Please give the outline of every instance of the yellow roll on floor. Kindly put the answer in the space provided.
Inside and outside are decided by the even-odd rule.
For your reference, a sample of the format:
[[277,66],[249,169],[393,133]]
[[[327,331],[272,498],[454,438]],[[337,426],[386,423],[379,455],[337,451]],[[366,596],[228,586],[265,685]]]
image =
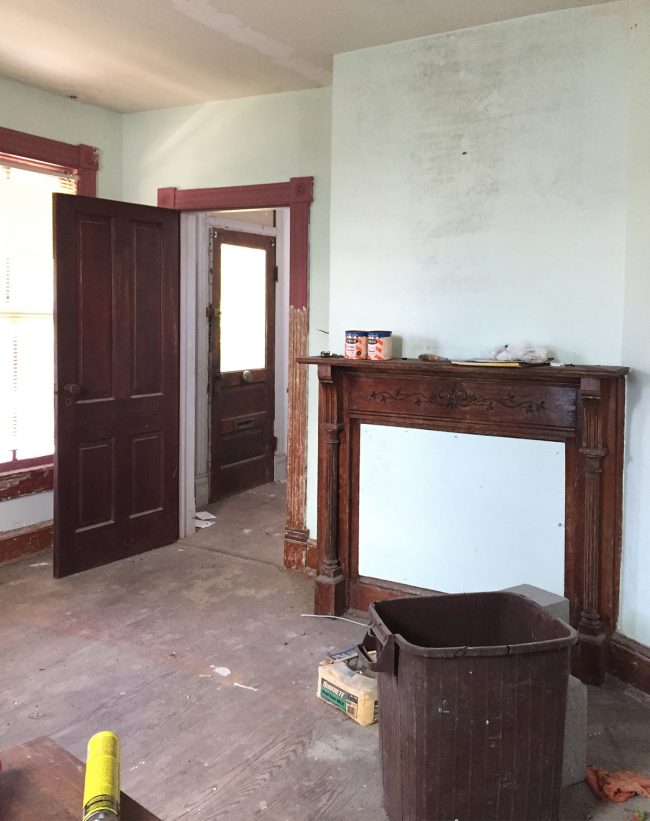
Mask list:
[[115,733],[108,731],[102,731],[92,736],[88,743],[88,747],[83,802],[83,812],[82,821],[112,821],[119,818],[120,804],[120,743],[119,738]]

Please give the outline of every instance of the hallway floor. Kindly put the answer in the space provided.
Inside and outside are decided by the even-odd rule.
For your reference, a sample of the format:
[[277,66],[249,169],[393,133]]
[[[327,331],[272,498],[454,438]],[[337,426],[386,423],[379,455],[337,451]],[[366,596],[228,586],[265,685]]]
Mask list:
[[[0,567],[0,749],[40,736],[49,736],[83,760],[88,737],[100,729],[114,729],[122,738],[122,788],[166,821],[178,819],[300,821],[384,820],[377,752],[378,727],[362,728],[315,697],[317,662],[330,650],[345,647],[362,639],[366,628],[348,622],[301,616],[312,609],[313,579],[282,569],[283,487],[268,485],[209,507],[218,516],[215,525],[173,545],[58,581],[52,579],[50,554],[38,554]],[[631,767],[650,774],[650,705],[644,696],[613,683],[590,691],[590,760],[608,768]],[[650,810],[650,801],[633,800],[624,805],[602,805],[581,783],[563,793],[561,819],[629,819],[632,809]]]

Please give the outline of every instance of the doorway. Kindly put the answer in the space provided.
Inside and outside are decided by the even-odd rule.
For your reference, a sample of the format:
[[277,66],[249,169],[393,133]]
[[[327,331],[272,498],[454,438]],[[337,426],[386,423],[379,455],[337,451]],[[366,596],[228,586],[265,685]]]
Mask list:
[[[186,244],[196,249],[195,322],[195,358],[192,364],[196,377],[194,417],[195,423],[193,472],[196,510],[201,510],[212,502],[251,486],[245,480],[245,472],[253,473],[256,484],[275,481],[283,483],[287,476],[289,345],[290,218],[288,207],[230,212],[210,211],[184,215]],[[267,333],[264,337],[264,363],[252,361],[235,371],[237,363],[227,362],[221,368],[219,345],[218,287],[221,249],[224,244],[231,251],[233,237],[240,244],[236,248],[268,245],[275,255],[276,274],[271,263],[265,273],[265,280],[276,280],[265,286],[267,294],[274,295],[274,321],[267,323]],[[241,345],[241,332],[252,326],[251,303],[247,302],[234,313],[236,345]],[[248,401],[245,390],[250,386],[260,402],[264,392],[269,409],[266,421]],[[272,382],[264,390],[260,371],[273,372]],[[221,488],[218,479],[219,465],[224,458],[227,466]],[[223,406],[223,399],[240,402],[233,410]],[[235,449],[240,446],[245,450],[238,456]],[[249,367],[265,363],[266,368]],[[265,314],[271,313],[265,304]],[[263,443],[265,459],[260,448]],[[226,419],[219,421],[219,413]]]
[[[309,269],[309,226],[314,187],[314,177],[293,177],[284,182],[214,188],[186,189],[171,187],[158,189],[158,206],[181,212],[181,299],[180,326],[183,343],[180,352],[180,428],[179,475],[180,480],[179,531],[181,538],[195,532],[194,511],[208,503],[209,492],[207,448],[201,453],[202,443],[207,443],[209,387],[204,377],[207,371],[197,367],[203,357],[207,363],[208,335],[203,333],[206,306],[209,302],[207,279],[201,276],[202,252],[208,241],[207,213],[227,210],[241,213],[249,209],[276,209],[276,215],[285,214],[284,249],[286,264],[285,287],[286,322],[282,347],[276,333],[276,353],[283,361],[286,386],[281,392],[276,389],[276,402],[282,397],[285,409],[284,425],[286,446],[284,466],[286,478],[286,515],[284,537],[284,565],[294,569],[315,568],[315,548],[309,541],[309,533],[305,524],[307,493],[307,368],[297,361],[308,354],[309,317],[308,313]],[[282,268],[279,282],[282,288]]]
[[211,402],[210,425],[210,502],[272,481],[274,477],[274,456],[277,441],[274,432],[275,358],[275,287],[278,276],[274,237],[250,232],[213,229],[212,256],[212,301],[209,310],[209,378]]

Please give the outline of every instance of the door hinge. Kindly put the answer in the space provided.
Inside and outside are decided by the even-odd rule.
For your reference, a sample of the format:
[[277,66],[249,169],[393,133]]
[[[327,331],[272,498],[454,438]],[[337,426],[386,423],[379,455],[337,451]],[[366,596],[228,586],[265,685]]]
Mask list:
[[215,318],[217,313],[215,308],[213,304],[209,304],[206,308],[206,317],[211,320]]
[[276,452],[278,448],[278,440],[277,436],[273,436],[273,448],[274,452]]
[[279,280],[279,274],[278,267],[276,264],[274,267],[274,278],[275,282],[278,282]]

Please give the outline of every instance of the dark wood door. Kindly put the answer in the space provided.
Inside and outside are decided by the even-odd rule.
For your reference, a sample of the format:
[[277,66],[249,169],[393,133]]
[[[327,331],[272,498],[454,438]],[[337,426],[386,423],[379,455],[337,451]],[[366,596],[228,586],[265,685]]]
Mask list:
[[210,497],[211,501],[273,480],[275,442],[274,436],[274,345],[276,268],[275,263],[275,241],[272,237],[232,231],[218,231],[213,248],[213,320],[211,324],[211,375],[212,393]]
[[56,194],[54,205],[56,293],[56,407],[54,573],[57,578],[169,543],[178,536],[179,274],[179,218],[176,212],[152,207]]

